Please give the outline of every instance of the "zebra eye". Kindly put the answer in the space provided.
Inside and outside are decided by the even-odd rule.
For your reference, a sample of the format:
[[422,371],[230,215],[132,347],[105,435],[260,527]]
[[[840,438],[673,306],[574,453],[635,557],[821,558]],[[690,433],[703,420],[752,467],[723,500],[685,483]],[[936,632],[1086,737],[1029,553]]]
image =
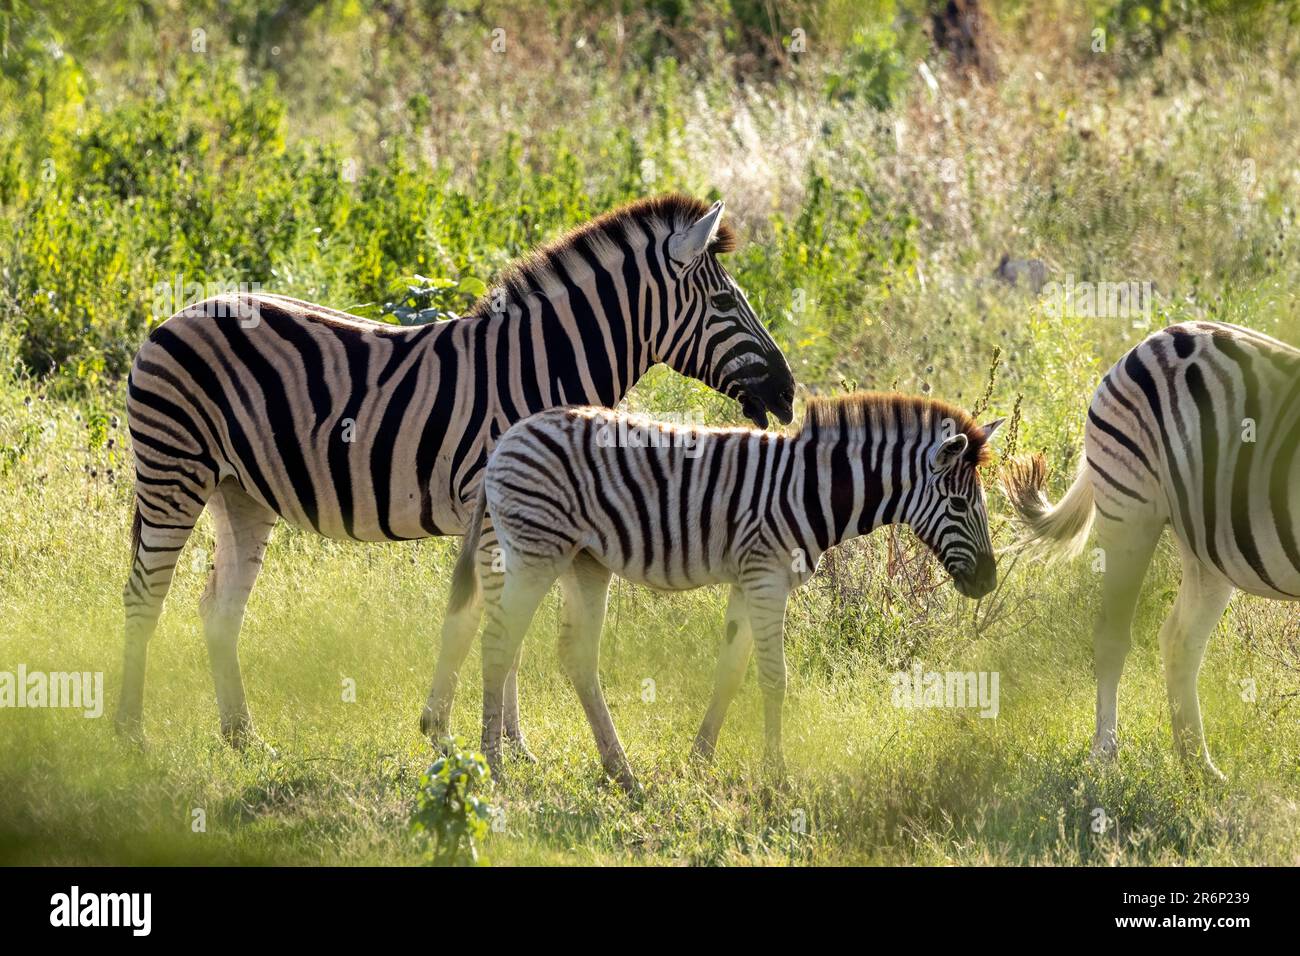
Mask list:
[[728,292],[720,292],[711,297],[711,302],[714,308],[719,311],[727,312],[735,310],[737,306],[737,302],[734,296]]
[[967,513],[969,508],[968,504],[964,499],[956,497],[951,500],[950,505],[951,510],[956,514],[963,515]]

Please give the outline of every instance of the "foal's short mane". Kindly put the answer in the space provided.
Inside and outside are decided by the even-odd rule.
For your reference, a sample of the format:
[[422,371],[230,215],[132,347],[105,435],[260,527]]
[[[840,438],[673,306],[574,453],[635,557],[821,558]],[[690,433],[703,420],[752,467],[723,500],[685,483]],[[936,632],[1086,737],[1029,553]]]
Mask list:
[[[555,284],[558,265],[575,257],[599,259],[611,241],[621,239],[630,232],[654,233],[656,224],[672,232],[683,231],[710,211],[710,203],[682,194],[664,194],[634,201],[603,214],[538,247],[512,265],[499,278],[492,288],[503,288],[512,299],[543,291]],[[720,224],[708,251],[717,255],[733,251],[737,242],[734,230],[725,221]],[[490,310],[493,296],[489,293],[481,297],[466,317],[478,316]]]
[[991,455],[983,429],[967,411],[941,400],[898,393],[856,392],[847,396],[815,397],[809,400],[799,432],[815,435],[824,431],[840,432],[889,427],[897,423],[928,427],[937,434],[944,419],[952,421],[951,434],[964,433],[969,442],[965,460],[974,467],[986,463]]

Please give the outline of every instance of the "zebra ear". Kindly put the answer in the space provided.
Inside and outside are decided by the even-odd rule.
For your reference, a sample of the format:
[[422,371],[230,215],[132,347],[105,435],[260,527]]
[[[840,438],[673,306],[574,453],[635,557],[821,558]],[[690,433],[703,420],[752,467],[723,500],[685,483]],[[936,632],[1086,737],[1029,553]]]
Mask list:
[[724,208],[724,203],[720,200],[712,205],[708,212],[684,232],[674,235],[669,241],[669,253],[676,262],[690,262],[702,255],[709,247],[716,235]]
[[984,440],[987,441],[998,429],[1006,420],[1005,418],[1000,418],[981,426]]
[[969,441],[965,433],[958,433],[934,447],[931,453],[930,459],[932,471],[937,474],[945,473],[950,470],[959,462],[969,446]]

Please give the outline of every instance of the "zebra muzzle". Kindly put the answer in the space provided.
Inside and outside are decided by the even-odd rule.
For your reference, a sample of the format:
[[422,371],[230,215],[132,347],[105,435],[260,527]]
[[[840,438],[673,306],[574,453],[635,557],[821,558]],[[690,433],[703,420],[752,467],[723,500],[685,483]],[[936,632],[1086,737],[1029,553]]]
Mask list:
[[744,388],[740,396],[742,412],[760,428],[767,428],[769,412],[783,424],[789,424],[793,418],[794,383],[792,376],[787,375],[779,382],[769,378]]
[[980,555],[974,568],[965,567],[948,570],[953,577],[954,585],[962,595],[974,599],[982,598],[995,589],[997,579],[996,564],[991,555]]

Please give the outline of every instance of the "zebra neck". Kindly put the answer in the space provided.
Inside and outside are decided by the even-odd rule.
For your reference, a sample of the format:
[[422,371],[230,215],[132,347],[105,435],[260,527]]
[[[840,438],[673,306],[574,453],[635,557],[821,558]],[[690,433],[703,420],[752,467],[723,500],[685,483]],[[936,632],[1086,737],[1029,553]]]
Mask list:
[[795,443],[796,479],[791,485],[793,502],[802,512],[807,532],[822,550],[870,532],[881,526],[907,521],[913,483],[915,443],[892,435],[859,431],[851,433],[822,433],[815,437],[801,436]]
[[557,275],[544,287],[510,295],[503,317],[484,316],[495,327],[484,346],[488,363],[510,368],[510,375],[496,375],[498,406],[509,422],[548,408],[579,405],[616,406],[654,362],[650,300],[642,271],[592,262],[592,269],[583,276]]

